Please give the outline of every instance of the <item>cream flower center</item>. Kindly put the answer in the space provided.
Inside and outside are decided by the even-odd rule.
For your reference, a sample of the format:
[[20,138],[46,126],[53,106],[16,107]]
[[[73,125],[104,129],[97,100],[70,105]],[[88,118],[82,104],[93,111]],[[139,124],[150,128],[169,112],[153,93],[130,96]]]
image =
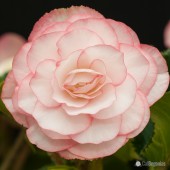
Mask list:
[[93,98],[100,94],[99,90],[103,85],[105,81],[105,75],[102,74],[93,70],[89,69],[75,69],[68,73],[64,82],[63,87],[71,96],[76,97],[89,98]]

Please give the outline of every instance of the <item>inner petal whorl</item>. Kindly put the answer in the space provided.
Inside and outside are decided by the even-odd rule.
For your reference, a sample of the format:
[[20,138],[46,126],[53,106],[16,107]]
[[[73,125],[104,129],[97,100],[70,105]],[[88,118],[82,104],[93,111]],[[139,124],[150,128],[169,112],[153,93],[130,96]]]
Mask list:
[[71,96],[76,97],[84,97],[82,98],[93,95],[94,98],[94,93],[97,93],[102,85],[104,84],[105,80],[105,75],[102,75],[102,74],[90,69],[77,69],[75,70],[71,70],[73,71],[69,72],[63,85],[63,87]]

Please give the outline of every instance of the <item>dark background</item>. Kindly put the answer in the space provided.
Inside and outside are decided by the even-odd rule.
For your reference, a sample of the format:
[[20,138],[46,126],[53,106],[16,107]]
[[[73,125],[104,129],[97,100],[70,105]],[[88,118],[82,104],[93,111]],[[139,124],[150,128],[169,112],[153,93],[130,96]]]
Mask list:
[[165,49],[163,42],[163,31],[166,24],[170,18],[170,1],[160,0],[154,0],[156,1],[150,0],[0,0],[0,34],[3,34],[5,32],[15,32],[20,34],[27,38],[32,29],[34,24],[44,13],[49,11],[55,8],[68,7],[72,5],[83,5],[91,7],[102,13],[105,17],[114,19],[125,23],[131,27],[138,35],[142,43],[151,44],[155,46],[161,50]]

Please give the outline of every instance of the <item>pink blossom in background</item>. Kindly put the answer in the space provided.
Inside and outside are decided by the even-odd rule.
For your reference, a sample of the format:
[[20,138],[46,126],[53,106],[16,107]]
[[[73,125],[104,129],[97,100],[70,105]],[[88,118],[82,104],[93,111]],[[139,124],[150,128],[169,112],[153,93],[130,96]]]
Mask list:
[[29,37],[29,42],[24,44],[14,59],[12,71],[8,75],[5,81],[2,92],[2,99],[16,121],[27,128],[27,136],[31,143],[44,150],[50,152],[57,152],[63,157],[67,159],[86,159],[90,160],[110,155],[114,153],[126,143],[131,138],[135,137],[144,129],[148,122],[150,117],[150,112],[149,107],[162,97],[168,87],[169,81],[169,75],[166,63],[160,52],[154,47],[145,44],[141,44],[135,32],[129,27],[123,23],[110,19],[105,18],[95,10],[81,6],[64,9],[56,9],[44,15],[35,25]]
[[164,34],[164,45],[168,48],[170,48],[170,22],[169,20],[166,26],[165,25]]
[[15,33],[6,33],[0,36],[0,75],[2,75],[8,71],[12,68],[12,62],[14,55],[16,55],[17,52],[21,46],[25,43],[25,39],[21,36]]

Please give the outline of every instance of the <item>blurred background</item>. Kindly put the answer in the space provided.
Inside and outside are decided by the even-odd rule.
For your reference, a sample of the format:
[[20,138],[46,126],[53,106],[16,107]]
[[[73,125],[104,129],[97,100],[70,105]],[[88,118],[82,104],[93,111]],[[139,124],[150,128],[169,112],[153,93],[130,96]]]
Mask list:
[[[101,13],[107,18],[109,18],[126,23],[129,26],[136,32],[142,44],[143,43],[150,44],[156,47],[161,51],[165,49],[163,41],[163,34],[164,28],[170,18],[170,6],[168,0],[160,0],[156,1],[152,0],[86,0],[0,0],[0,36],[8,32],[13,32],[18,34],[22,36],[27,39],[31,31],[34,24],[43,14],[52,10],[55,8],[62,8],[69,7],[73,5],[81,5],[88,6],[95,9]],[[6,116],[0,113],[0,170],[48,170],[47,165],[54,165],[54,160],[49,158],[48,154],[44,152],[39,150],[33,146],[29,144],[24,134],[24,130],[12,120],[9,115]],[[104,170],[112,170],[113,167],[115,170],[118,168],[122,170],[134,170],[140,168],[134,166],[135,160],[129,160],[127,165],[123,165],[122,163],[116,155],[114,155],[114,159],[107,159],[104,164]],[[73,165],[75,163],[70,161],[67,164]],[[124,149],[119,152],[126,152],[126,148],[122,148]],[[148,167],[142,167],[139,169],[148,169]],[[53,158],[56,160],[57,158]]]
[[114,19],[120,21],[124,22],[136,31],[142,43],[152,44],[161,50],[165,49],[164,48],[162,35],[164,27],[170,18],[170,6],[168,0],[155,0],[157,1],[151,0],[118,0],[14,0],[1,0],[0,5],[0,35],[6,32],[15,32],[20,34],[27,38],[31,31],[34,24],[44,13],[49,11],[55,8],[68,7],[72,5],[83,5],[91,7],[102,13],[105,17]]

